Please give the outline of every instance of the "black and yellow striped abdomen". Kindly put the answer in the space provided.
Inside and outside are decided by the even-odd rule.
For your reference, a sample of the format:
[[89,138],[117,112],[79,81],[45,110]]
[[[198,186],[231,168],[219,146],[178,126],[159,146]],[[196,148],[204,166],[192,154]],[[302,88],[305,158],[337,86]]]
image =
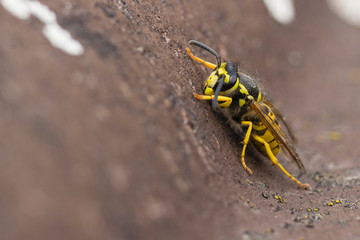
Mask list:
[[[252,123],[252,128],[251,139],[254,139],[254,136],[257,136],[261,138],[267,143],[268,143],[273,154],[275,156],[279,153],[280,149],[279,143],[271,132],[255,114],[250,114],[246,117],[243,118],[246,120],[250,120]],[[266,105],[262,103],[262,106],[267,114],[268,118],[272,123],[272,125],[276,128],[280,128],[280,127],[279,123],[271,109]],[[258,141],[252,141],[258,150],[264,155],[268,157],[269,157],[265,147],[264,144]]]
[[[278,142],[272,134],[266,127],[262,122],[260,122],[256,124],[253,124],[253,129],[252,136],[255,135],[259,136],[260,137],[266,141],[269,145],[275,157],[279,152],[281,150]],[[266,156],[268,156],[264,144],[261,143],[257,141],[253,141],[254,144],[259,151]]]

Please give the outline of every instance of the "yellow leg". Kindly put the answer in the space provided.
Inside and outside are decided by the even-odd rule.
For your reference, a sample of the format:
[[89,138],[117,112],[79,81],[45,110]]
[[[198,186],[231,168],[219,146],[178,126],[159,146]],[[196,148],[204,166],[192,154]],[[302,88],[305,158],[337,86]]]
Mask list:
[[[196,93],[193,93],[195,98],[199,100],[211,100],[213,99],[215,95],[200,95]],[[225,101],[224,105],[227,106],[231,105],[232,99],[231,97],[222,96],[218,96],[217,100],[220,101]]]
[[284,168],[278,161],[271,150],[270,145],[262,138],[256,135],[253,135],[254,140],[255,140],[263,144],[264,145],[266,150],[269,157],[272,161],[274,165],[278,166],[285,174],[286,175],[300,186],[304,188],[310,188],[310,185],[308,184],[304,184],[302,183],[285,170]]
[[241,121],[241,125],[247,125],[249,126],[244,138],[243,143],[243,148],[241,156],[241,162],[244,169],[250,174],[252,174],[252,170],[246,166],[245,161],[245,151],[249,141],[251,135],[252,127],[253,123],[250,121]]
[[208,67],[212,69],[215,69],[216,67],[216,65],[201,59],[197,57],[192,54],[189,48],[187,48],[185,49],[189,56],[194,60],[204,64],[207,68]]

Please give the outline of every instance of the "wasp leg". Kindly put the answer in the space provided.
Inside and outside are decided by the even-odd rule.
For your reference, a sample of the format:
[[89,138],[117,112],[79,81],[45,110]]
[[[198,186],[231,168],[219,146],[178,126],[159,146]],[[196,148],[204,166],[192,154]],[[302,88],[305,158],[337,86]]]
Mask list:
[[[230,105],[232,101],[232,98],[230,97],[222,96],[218,96],[217,101],[223,102],[225,102],[221,104],[221,106],[226,107]],[[199,100],[211,100],[213,99],[215,95],[200,95],[196,93],[193,93],[195,98]]]
[[252,174],[252,170],[246,166],[245,159],[245,151],[249,141],[251,135],[252,127],[253,123],[250,121],[241,121],[241,125],[247,125],[249,126],[244,138],[243,143],[243,148],[241,156],[241,162],[244,169],[250,174]]
[[212,69],[215,69],[216,67],[216,65],[206,61],[197,57],[192,54],[189,48],[187,48],[185,49],[189,56],[194,60],[204,64],[207,68],[208,67]]
[[278,166],[285,174],[286,175],[300,186],[307,189],[311,188],[309,184],[304,184],[302,183],[285,170],[284,168],[278,161],[271,150],[270,146],[264,139],[257,135],[253,135],[253,139],[261,143],[265,146],[266,151],[269,157],[272,161],[274,165]]

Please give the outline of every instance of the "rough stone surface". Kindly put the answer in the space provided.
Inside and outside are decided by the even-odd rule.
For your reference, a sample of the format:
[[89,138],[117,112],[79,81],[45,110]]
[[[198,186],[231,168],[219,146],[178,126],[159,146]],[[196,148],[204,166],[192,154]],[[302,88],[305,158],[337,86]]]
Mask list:
[[[59,1],[40,0],[56,13],[59,24],[84,46],[85,54],[76,58],[51,46],[41,33],[42,23],[33,18],[22,22],[0,6],[0,166],[0,205],[1,239],[321,239],[359,239],[360,173],[359,117],[360,61],[360,32],[342,22],[329,11],[324,1],[295,1],[297,18],[288,26],[279,25],[269,16],[261,1],[220,1],[130,0]],[[254,174],[249,176],[239,163],[242,135],[235,135],[224,117],[215,114],[208,103],[195,100],[191,92],[201,92],[202,86],[210,71],[190,59],[184,50],[191,38],[205,43],[220,53],[223,58],[235,62],[247,73],[257,79],[293,127],[298,139],[297,149],[308,172],[298,178],[312,186],[311,190],[301,189],[253,148],[248,148],[247,161]],[[295,176],[299,170],[281,155],[280,160]],[[194,53],[212,62],[215,58],[193,46]]]

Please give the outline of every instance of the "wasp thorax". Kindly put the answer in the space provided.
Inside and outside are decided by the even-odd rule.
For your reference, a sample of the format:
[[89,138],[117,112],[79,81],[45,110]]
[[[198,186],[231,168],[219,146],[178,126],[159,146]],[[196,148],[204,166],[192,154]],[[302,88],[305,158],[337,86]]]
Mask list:
[[242,73],[239,73],[240,84],[244,87],[242,93],[246,95],[251,95],[256,101],[260,101],[261,99],[261,93],[259,88],[253,79],[247,75]]

